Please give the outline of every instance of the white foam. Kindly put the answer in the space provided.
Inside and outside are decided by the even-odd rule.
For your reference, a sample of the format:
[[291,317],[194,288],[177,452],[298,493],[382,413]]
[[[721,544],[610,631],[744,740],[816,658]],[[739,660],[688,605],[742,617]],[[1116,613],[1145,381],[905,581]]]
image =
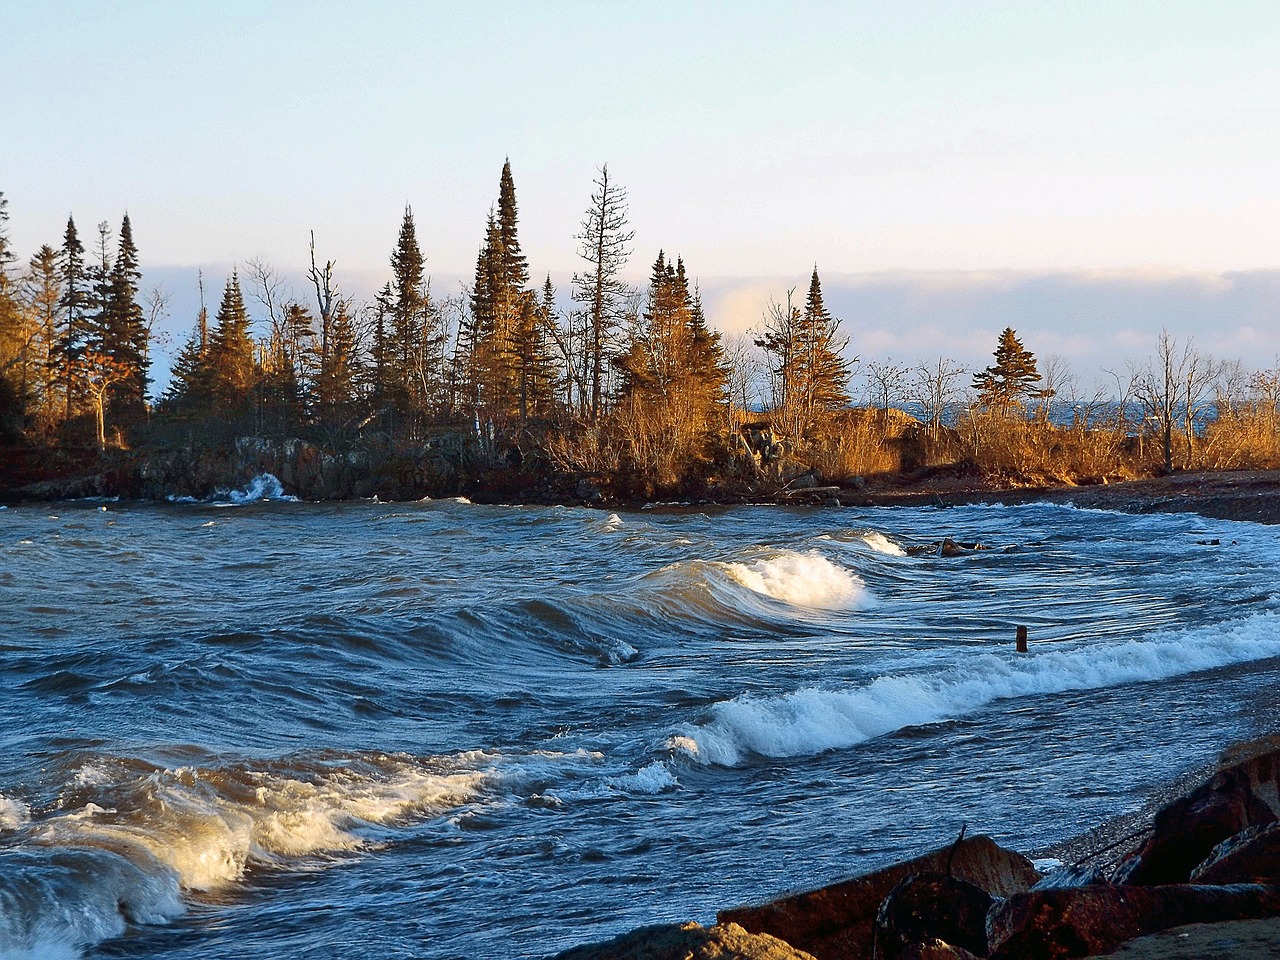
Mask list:
[[15,830],[29,822],[30,818],[30,812],[27,805],[15,799],[0,794],[0,830]]
[[960,654],[964,663],[945,670],[878,678],[866,684],[844,689],[812,688],[770,698],[743,697],[714,705],[705,724],[685,727],[667,745],[705,763],[730,766],[739,764],[747,754],[775,757],[803,756],[849,747],[892,731],[968,715],[997,700],[1096,688],[1160,679],[1280,655],[1280,616],[1263,612],[1240,621],[1119,643],[1087,642],[1063,650],[1037,651],[1026,656],[1013,653]]
[[874,601],[859,578],[848,570],[832,562],[816,551],[804,553],[782,551],[774,556],[752,561],[717,564],[732,580],[754,592],[791,605],[828,610],[861,608],[873,605]]
[[199,502],[195,497],[188,495],[184,495],[180,496],[171,494],[164,498],[169,502],[183,504],[193,504]]
[[242,490],[218,490],[217,499],[239,505],[264,501],[274,501],[297,502],[297,498],[286,494],[279,480],[272,473],[265,473],[255,476]]
[[862,541],[873,550],[884,555],[899,557],[906,556],[906,552],[898,545],[879,532],[871,531],[861,535]]
[[616,638],[602,638],[600,642],[603,656],[610,664],[618,665],[632,662],[639,657],[639,652],[635,647],[623,640]]
[[636,772],[610,778],[606,782],[611,786],[624,792],[648,795],[655,795],[678,787],[678,780],[664,761],[659,760],[646,765]]

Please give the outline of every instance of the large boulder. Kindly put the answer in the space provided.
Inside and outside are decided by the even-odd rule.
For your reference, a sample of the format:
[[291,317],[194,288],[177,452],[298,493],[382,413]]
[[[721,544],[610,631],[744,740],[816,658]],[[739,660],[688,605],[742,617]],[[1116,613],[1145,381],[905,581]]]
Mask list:
[[1029,859],[1001,847],[986,836],[977,836],[882,870],[813,891],[792,895],[758,906],[741,906],[718,912],[720,923],[735,923],[752,932],[771,934],[823,960],[859,960],[872,957],[877,911],[888,893],[910,874],[941,872],[965,881],[997,898],[1028,890],[1039,877]]
[[1209,856],[1214,847],[1248,828],[1280,821],[1280,749],[1273,748],[1220,769],[1205,783],[1162,808],[1155,816],[1151,836],[1135,855],[1122,865],[1115,878],[1117,882],[1135,885],[1185,884],[1195,868]]
[[1182,925],[1280,916],[1280,887],[1261,885],[1214,886],[1192,885],[1125,887],[1103,885],[1083,888],[1043,890],[1014,895],[994,908],[987,918],[991,960],[1060,960],[1104,953],[1134,938]]
[[621,935],[607,942],[579,946],[558,954],[553,960],[815,960],[811,955],[795,949],[785,942],[764,934],[751,934],[734,924],[720,924],[707,928],[690,922],[682,924],[668,924],[643,927]]
[[891,890],[879,908],[876,920],[876,938],[877,956],[889,960],[902,960],[909,955],[945,946],[959,947],[981,957],[988,953],[986,918],[995,900],[989,893],[968,882],[943,873],[922,873],[909,876]]
[[1192,883],[1207,884],[1268,883],[1280,885],[1280,822],[1247,829],[1215,847],[1210,856],[1191,873]]

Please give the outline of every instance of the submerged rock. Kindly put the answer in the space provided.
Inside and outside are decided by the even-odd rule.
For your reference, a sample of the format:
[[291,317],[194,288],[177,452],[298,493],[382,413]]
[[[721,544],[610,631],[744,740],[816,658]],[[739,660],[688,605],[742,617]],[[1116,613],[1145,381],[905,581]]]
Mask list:
[[1029,859],[999,846],[988,837],[978,836],[866,875],[816,890],[786,897],[758,906],[742,906],[718,912],[719,922],[739,924],[748,931],[771,934],[823,960],[855,960],[872,957],[877,912],[888,893],[909,875],[930,872],[946,872],[997,898],[1028,890],[1039,877]]
[[666,924],[640,928],[619,936],[610,941],[576,947],[558,954],[553,960],[816,960],[812,956],[766,934],[752,934],[735,924],[718,924],[709,928],[690,922],[682,924]]
[[1174,885],[1149,887],[1094,886],[1070,889],[1039,890],[1013,896],[992,910],[987,920],[991,960],[1063,960],[1107,952],[1134,938],[1182,925],[1280,916],[1280,887],[1260,885],[1213,886],[1201,885]]

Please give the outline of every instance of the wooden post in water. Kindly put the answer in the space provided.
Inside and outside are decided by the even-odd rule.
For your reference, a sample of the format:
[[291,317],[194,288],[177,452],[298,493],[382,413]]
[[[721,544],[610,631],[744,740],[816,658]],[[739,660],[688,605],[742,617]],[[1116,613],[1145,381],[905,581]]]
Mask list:
[[1028,653],[1028,628],[1024,625],[1018,625],[1016,633],[1016,649],[1018,653]]

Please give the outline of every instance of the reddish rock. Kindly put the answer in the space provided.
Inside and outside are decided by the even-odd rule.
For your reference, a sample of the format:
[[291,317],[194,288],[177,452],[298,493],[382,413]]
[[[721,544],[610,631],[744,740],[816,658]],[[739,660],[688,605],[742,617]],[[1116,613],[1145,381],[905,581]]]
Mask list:
[[719,912],[720,923],[737,923],[750,932],[769,933],[823,960],[859,960],[872,957],[876,913],[887,894],[908,875],[929,872],[945,872],[950,858],[950,875],[963,880],[997,898],[1028,890],[1039,877],[1029,859],[1000,847],[988,837],[978,836],[885,869],[814,891],[792,895],[760,906],[737,907]]
[[606,942],[576,947],[558,954],[553,960],[815,960],[812,956],[768,935],[752,935],[735,924],[718,925],[707,928],[693,922],[681,924],[667,924],[639,928]]
[[1181,925],[1280,916],[1280,887],[1260,885],[1213,886],[1193,885],[1145,887],[1100,886],[1036,891],[1016,895],[994,908],[987,918],[991,960],[1058,960],[1083,957],[1106,952],[1131,939]]
[[986,920],[988,912],[995,901],[991,895],[970,883],[942,873],[922,873],[909,876],[890,891],[880,906],[876,920],[876,954],[886,960],[902,960],[917,947],[936,946],[937,940],[948,946],[957,946],[980,956],[985,956],[988,950]]
[[1165,806],[1155,815],[1152,836],[1117,873],[1116,881],[1124,884],[1149,885],[1186,883],[1195,868],[1208,857],[1215,846],[1250,827],[1273,823],[1280,819],[1280,751],[1274,748],[1219,770],[1198,788]]
[[1248,829],[1216,846],[1210,856],[1191,873],[1192,882],[1200,884],[1280,883],[1280,822]]

